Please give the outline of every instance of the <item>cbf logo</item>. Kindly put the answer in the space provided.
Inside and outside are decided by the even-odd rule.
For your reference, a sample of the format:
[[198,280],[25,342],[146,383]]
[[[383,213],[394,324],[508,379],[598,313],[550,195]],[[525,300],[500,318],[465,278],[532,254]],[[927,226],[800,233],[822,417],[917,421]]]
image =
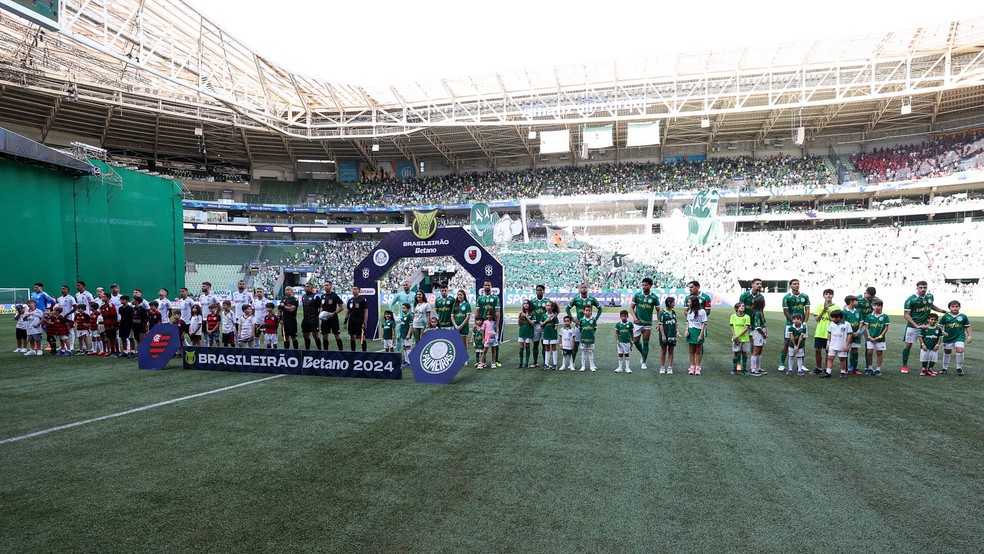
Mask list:
[[494,274],[494,269],[492,265],[490,264],[485,266],[484,271],[486,276],[490,277]]
[[420,363],[423,370],[430,374],[438,374],[447,371],[451,366],[454,360],[455,350],[455,346],[450,342],[443,339],[429,342],[420,354]]
[[411,228],[414,234],[418,239],[425,240],[433,236],[437,229],[437,222],[436,217],[439,210],[433,210],[429,212],[424,212],[414,211],[414,220],[412,223]]
[[430,330],[423,335],[422,339],[411,351],[408,357],[416,383],[443,384],[449,384],[468,360],[468,355],[461,341],[460,333],[446,329]]
[[364,279],[368,279],[370,275],[370,271],[368,267],[362,269],[362,275]]

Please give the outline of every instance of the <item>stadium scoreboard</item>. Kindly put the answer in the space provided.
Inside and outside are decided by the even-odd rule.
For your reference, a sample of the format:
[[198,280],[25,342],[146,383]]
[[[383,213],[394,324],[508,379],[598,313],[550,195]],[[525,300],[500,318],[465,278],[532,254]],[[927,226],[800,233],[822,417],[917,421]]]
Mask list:
[[0,0],[0,9],[7,10],[20,16],[47,29],[54,31],[60,30],[60,24],[59,20],[61,0]]

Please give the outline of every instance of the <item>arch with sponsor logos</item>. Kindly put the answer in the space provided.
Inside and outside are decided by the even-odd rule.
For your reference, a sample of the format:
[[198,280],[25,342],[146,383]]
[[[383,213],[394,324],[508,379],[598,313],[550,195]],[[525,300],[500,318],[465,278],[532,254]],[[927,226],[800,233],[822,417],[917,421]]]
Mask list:
[[[354,272],[353,284],[361,289],[361,296],[366,299],[369,307],[368,319],[366,323],[367,339],[378,338],[379,309],[381,293],[378,288],[378,280],[402,258],[423,258],[451,256],[476,279],[476,296],[486,280],[491,281],[492,291],[499,297],[499,306],[503,307],[504,273],[502,264],[493,256],[463,227],[443,227],[424,230],[415,224],[414,231],[408,230],[392,232],[379,242],[369,255],[358,264]],[[502,323],[500,318],[499,327],[501,333]]]

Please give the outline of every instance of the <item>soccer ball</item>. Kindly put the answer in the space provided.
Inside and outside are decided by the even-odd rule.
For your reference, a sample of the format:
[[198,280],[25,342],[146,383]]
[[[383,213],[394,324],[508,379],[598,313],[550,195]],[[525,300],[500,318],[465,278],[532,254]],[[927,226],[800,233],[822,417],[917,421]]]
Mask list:
[[318,316],[320,320],[327,320],[329,317],[329,312],[325,311],[321,311]]

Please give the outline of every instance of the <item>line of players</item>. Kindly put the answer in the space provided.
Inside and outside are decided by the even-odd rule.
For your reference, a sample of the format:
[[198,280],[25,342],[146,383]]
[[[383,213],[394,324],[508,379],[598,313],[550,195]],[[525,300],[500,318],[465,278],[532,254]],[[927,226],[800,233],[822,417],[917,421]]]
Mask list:
[[[833,303],[833,289],[823,290],[824,302],[813,318],[816,323],[814,334],[815,374],[822,378],[831,378],[835,361],[840,365],[840,378],[846,378],[849,374],[881,376],[890,320],[874,287],[868,287],[861,295],[848,295],[842,308]],[[689,350],[688,375],[701,375],[703,348],[711,302],[696,280],[688,283],[690,295],[686,307],[686,334],[678,334],[674,297],[667,297],[661,310],[658,297],[651,292],[652,281],[646,277],[631,301],[631,311],[623,310],[615,327],[618,361],[616,372],[631,373],[630,358],[633,347],[640,353],[640,369],[647,369],[650,337],[654,327],[658,332],[660,348],[660,373],[672,374],[674,349],[678,338],[686,338]],[[578,350],[584,349],[580,370],[595,371],[594,340],[602,307],[596,298],[588,295],[587,285],[581,284],[578,296],[570,301],[561,327],[557,304],[544,297],[545,287],[537,285],[535,298],[525,301],[519,317],[520,367],[540,367],[539,345],[544,349],[543,368],[573,371]],[[952,355],[958,375],[962,377],[965,346],[973,340],[969,318],[960,312],[960,302],[953,299],[944,310],[936,306],[925,281],[919,281],[914,294],[904,302],[905,329],[901,373],[906,374],[912,345],[919,344],[921,375],[935,376],[939,349],[943,350],[941,373],[948,373]],[[729,322],[732,342],[732,374],[763,376],[762,352],[769,337],[761,279],[754,279],[749,290],[742,293]],[[778,372],[787,375],[806,375],[805,360],[808,321],[811,317],[809,296],[800,291],[800,281],[794,278],[781,304],[785,320]],[[557,366],[557,344],[564,352],[563,362]],[[864,347],[865,369],[859,366],[861,348]]]
[[145,301],[141,289],[134,289],[133,296],[119,294],[119,285],[113,283],[108,294],[101,286],[94,295],[87,291],[85,281],[76,281],[76,294],[69,294],[69,285],[61,285],[61,295],[56,299],[45,293],[43,282],[34,283],[34,290],[26,305],[17,305],[14,316],[17,347],[13,352],[37,356],[43,354],[42,335],[46,333],[49,352],[53,355],[91,354],[120,358],[135,357],[137,345],[153,326],[167,319],[170,305],[166,289],[160,289],[158,300]]

